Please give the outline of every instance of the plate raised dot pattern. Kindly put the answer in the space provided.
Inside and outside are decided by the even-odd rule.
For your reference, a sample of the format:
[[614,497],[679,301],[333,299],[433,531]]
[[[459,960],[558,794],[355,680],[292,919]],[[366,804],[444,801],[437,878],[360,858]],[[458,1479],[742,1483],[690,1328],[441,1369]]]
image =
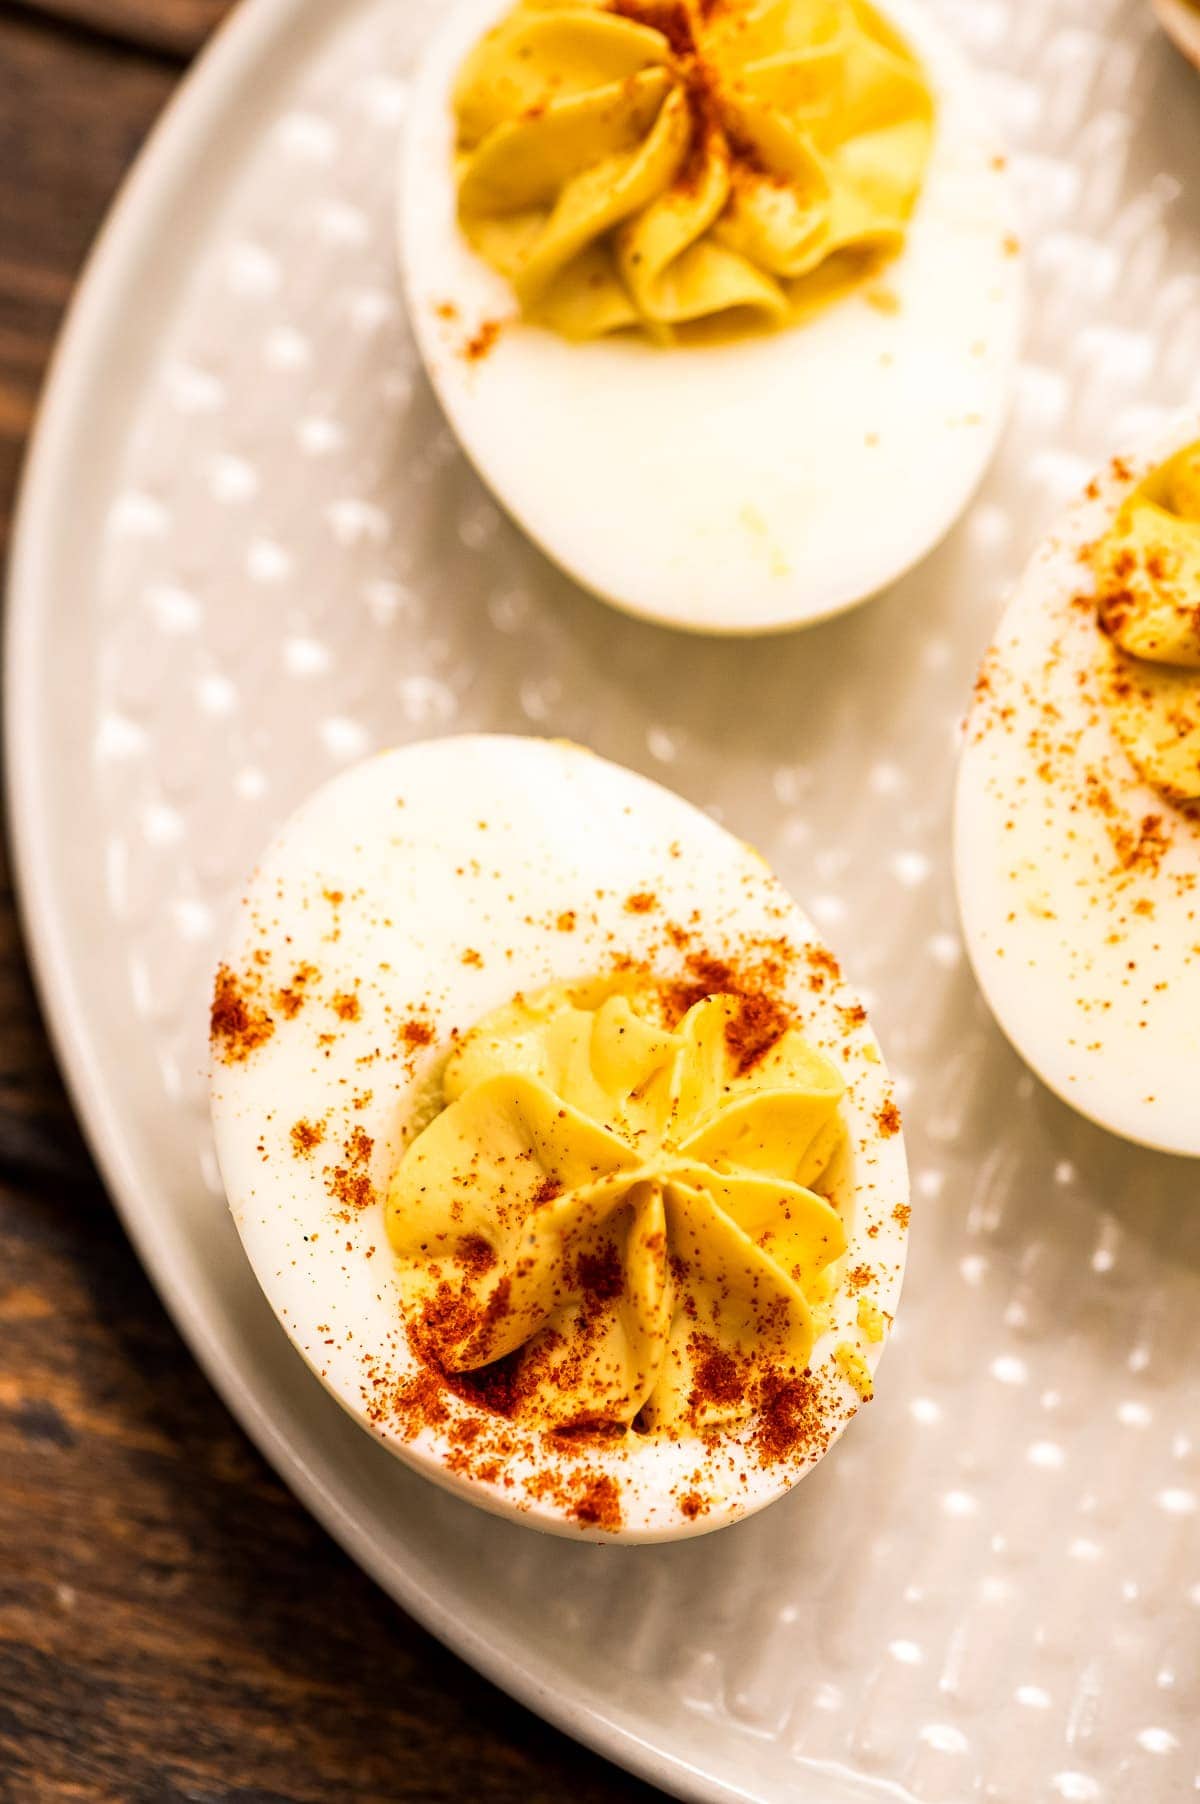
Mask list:
[[[273,78],[147,355],[95,544],[89,745],[108,941],[155,1059],[159,1090],[141,1105],[171,1116],[170,1172],[181,1215],[230,1257],[204,1115],[204,1003],[219,928],[240,877],[285,811],[338,766],[391,742],[463,728],[563,733],[672,784],[753,840],[833,936],[874,1010],[907,1101],[917,1211],[907,1299],[876,1403],[836,1455],[781,1507],[716,1539],[619,1558],[536,1539],[439,1503],[422,1548],[464,1618],[475,1615],[655,1743],[764,1798],[894,1797],[1015,1804],[1182,1804],[1200,1784],[1200,1225],[1194,1169],[1116,1144],[1047,1097],[999,1039],[964,965],[950,887],[947,834],[955,738],[976,660],[1034,538],[1111,445],[1200,394],[1200,197],[1190,188],[1200,91],[1138,0],[936,0],[976,60],[1009,141],[1031,254],[1031,328],[1011,428],[981,495],[950,541],[876,605],[799,637],[744,646],[681,640],[603,609],[549,568],[496,509],[460,456],[420,373],[397,300],[392,236],[394,164],[412,56],[439,10],[434,0],[359,0],[335,11],[297,4],[307,27]],[[412,1510],[414,1482],[397,1468],[382,1478]]]

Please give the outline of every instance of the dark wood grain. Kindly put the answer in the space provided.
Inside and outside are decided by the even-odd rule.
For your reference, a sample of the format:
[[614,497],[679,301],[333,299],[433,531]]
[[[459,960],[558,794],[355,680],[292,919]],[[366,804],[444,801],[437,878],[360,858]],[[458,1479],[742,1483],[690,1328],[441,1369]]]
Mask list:
[[108,200],[174,85],[178,70],[153,59],[43,29],[32,16],[0,9],[0,533],[6,538],[18,465],[40,383],[71,287]]
[[617,1800],[648,1795],[510,1704],[407,1621],[335,1548],[276,1482],[221,1409],[170,1327],[90,1177],[0,1188],[0,1549],[0,1796],[17,1804],[35,1800],[286,1800],[314,1804],[376,1799]]
[[234,0],[15,0],[17,4],[42,15],[107,36],[126,39],[138,45],[185,57],[192,55],[229,10]]
[[[11,1804],[80,1799],[86,1804],[326,1804],[482,1797],[505,1804],[632,1802],[652,1795],[511,1704],[406,1619],[348,1562],[274,1479],[200,1376],[136,1263],[96,1177],[58,1080],[25,971],[7,871],[0,859],[0,1801]],[[179,72],[163,59],[54,26],[14,7],[0,8],[0,535],[7,536],[18,462],[53,339],[78,268],[109,197]],[[193,25],[221,8],[173,1],[82,5],[112,29],[138,12]]]

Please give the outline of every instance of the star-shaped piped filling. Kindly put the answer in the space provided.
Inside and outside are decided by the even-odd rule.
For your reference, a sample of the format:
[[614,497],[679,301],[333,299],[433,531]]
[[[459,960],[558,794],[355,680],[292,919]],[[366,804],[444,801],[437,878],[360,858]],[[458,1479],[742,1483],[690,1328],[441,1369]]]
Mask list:
[[898,251],[923,182],[932,141],[933,103],[921,66],[871,6],[853,0],[524,0],[468,57],[456,90],[460,222],[477,251],[512,282],[524,311],[571,336],[587,337],[639,323],[655,330],[735,312],[777,323],[848,285],[848,260]]
[[452,1056],[443,1081],[447,1105],[407,1149],[390,1186],[386,1215],[415,1346],[447,1374],[477,1374],[477,1396],[505,1413],[547,1427],[635,1424],[644,1429],[701,1428],[747,1415],[766,1384],[805,1372],[814,1339],[810,1302],[847,1244],[838,1210],[810,1187],[826,1177],[842,1146],[841,1077],[764,997],[707,996],[672,1024],[651,993],[615,979],[562,987],[506,1005],[477,1026]]

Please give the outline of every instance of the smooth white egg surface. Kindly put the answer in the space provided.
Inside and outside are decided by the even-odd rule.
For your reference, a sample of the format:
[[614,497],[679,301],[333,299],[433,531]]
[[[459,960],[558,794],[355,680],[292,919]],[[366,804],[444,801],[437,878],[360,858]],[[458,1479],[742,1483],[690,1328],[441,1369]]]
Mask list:
[[482,477],[531,538],[581,584],[630,613],[701,633],[758,633],[817,621],[875,594],[927,553],[954,523],[983,475],[1005,415],[1015,369],[1022,312],[1022,263],[1005,166],[963,59],[916,0],[895,0],[883,10],[922,59],[938,106],[934,149],[904,249],[872,282],[786,329],[697,345],[658,345],[628,334],[577,344],[519,319],[509,285],[473,254],[457,225],[451,94],[464,55],[507,8],[493,0],[461,0],[426,58],[414,95],[403,166],[401,237],[409,311],[426,368],[455,432]]
[[956,875],[966,941],[977,977],[1003,1031],[1047,1085],[1086,1116],[1130,1140],[1170,1152],[1200,1157],[1200,817],[1168,801],[1138,775],[1118,737],[1100,684],[1105,641],[1097,626],[1096,587],[1087,550],[1108,532],[1123,501],[1165,459],[1200,438],[1200,423],[1193,416],[1128,457],[1115,457],[1034,555],[981,669],[963,751],[956,802]]
[[[405,1462],[484,1507],[554,1531],[605,1540],[652,1541],[705,1532],[761,1507],[796,1483],[840,1433],[869,1387],[898,1299],[908,1235],[908,1178],[892,1087],[862,1010],[808,921],[751,849],[674,794],[565,742],[466,736],[407,747],[367,761],[318,791],[284,827],[253,876],[233,925],[215,994],[212,1104],[218,1153],[234,1219],[263,1290],[299,1352],[346,1409]],[[782,964],[781,993],[807,1044],[830,1059],[845,1082],[846,1157],[832,1197],[846,1224],[845,1268],[809,1363],[822,1414],[786,1454],[767,1449],[761,1421],[672,1438],[636,1430],[593,1444],[530,1431],[514,1438],[509,1422],[441,1385],[411,1349],[385,1224],[384,1194],[403,1149],[436,1110],[441,1068],[461,1033],[516,994],[634,964],[667,975],[768,942]]]

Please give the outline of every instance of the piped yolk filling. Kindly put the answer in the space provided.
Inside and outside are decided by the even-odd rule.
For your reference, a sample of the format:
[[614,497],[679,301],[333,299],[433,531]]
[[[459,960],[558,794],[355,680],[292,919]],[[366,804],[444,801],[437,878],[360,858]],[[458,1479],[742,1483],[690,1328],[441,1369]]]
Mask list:
[[1097,579],[1098,621],[1107,641],[1102,684],[1116,731],[1136,768],[1166,799],[1182,805],[1200,800],[1200,443],[1187,447],[1158,468],[1124,501],[1112,528],[1090,554]]
[[840,293],[901,247],[925,177],[934,129],[934,103],[922,67],[909,48],[866,0],[523,0],[468,56],[455,91],[459,220],[473,249],[510,281],[525,316],[578,340],[638,326],[659,339],[698,321],[782,325]]

